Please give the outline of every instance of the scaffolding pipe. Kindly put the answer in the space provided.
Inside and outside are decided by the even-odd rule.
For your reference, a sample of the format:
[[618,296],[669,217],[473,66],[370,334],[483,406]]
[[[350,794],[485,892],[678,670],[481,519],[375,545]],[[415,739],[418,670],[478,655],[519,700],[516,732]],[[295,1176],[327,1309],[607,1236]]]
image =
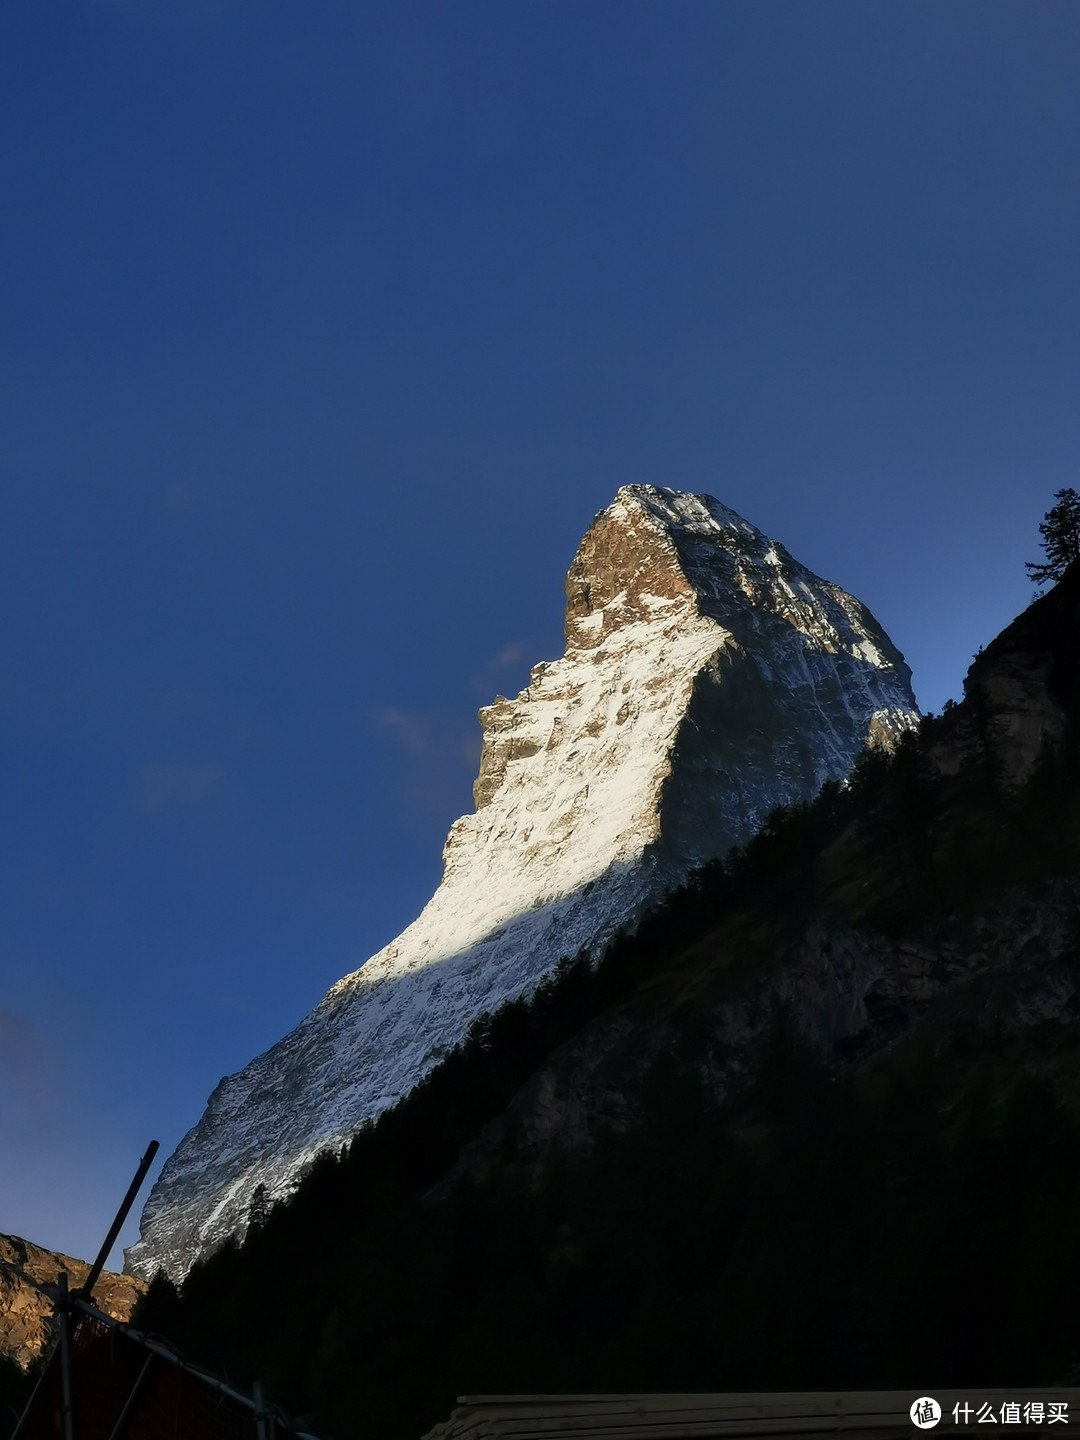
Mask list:
[[267,1440],[267,1431],[263,1389],[260,1381],[254,1381],[252,1387],[252,1397],[254,1405],[257,1440]]
[[154,1354],[150,1352],[141,1370],[109,1435],[109,1440],[120,1440],[129,1423],[134,1411],[136,1403],[148,1378],[152,1366],[157,1358]]
[[62,1270],[57,1277],[58,1298],[56,1313],[58,1329],[61,1373],[62,1413],[62,1426],[63,1440],[74,1440],[72,1377],[70,1322],[70,1299],[68,1293],[68,1275]]
[[[210,1388],[232,1399],[251,1411],[255,1411],[256,1405],[252,1397],[236,1390],[219,1378],[184,1360],[159,1339],[119,1321],[91,1304],[79,1296],[72,1296],[73,1306],[100,1324],[126,1335],[169,1363],[191,1375]],[[306,1432],[293,1430],[289,1432],[299,1440],[319,1440]]]
[[147,1149],[94,1262],[83,1284],[75,1294],[89,1301],[92,1297],[92,1292],[134,1201],[159,1148],[159,1142],[152,1139]]

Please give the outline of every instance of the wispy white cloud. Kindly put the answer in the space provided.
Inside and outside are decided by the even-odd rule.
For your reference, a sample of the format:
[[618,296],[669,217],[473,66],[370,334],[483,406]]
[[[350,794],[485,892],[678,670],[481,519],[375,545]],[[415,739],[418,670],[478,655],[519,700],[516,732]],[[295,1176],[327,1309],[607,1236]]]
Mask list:
[[505,672],[516,667],[521,673],[523,682],[525,678],[523,663],[529,653],[526,644],[520,641],[511,641],[502,646],[498,652],[491,657],[471,679],[470,684],[472,690],[489,701],[500,685],[506,685]]
[[0,1134],[8,1139],[38,1135],[55,1124],[59,1113],[64,1086],[64,1069],[62,1052],[56,1041],[11,1009],[0,1005]]
[[[470,786],[478,771],[481,748],[481,731],[474,718],[438,706],[422,709],[386,706],[374,716],[374,727],[383,737],[392,742],[405,758],[402,798],[409,808],[446,824],[470,804]],[[526,661],[535,650],[527,641],[514,640],[505,642],[470,679],[470,688],[483,704],[489,704],[500,687],[514,693],[519,684],[527,681]]]
[[141,767],[133,780],[131,796],[134,807],[146,815],[172,809],[205,808],[219,800],[223,794],[225,776],[222,767],[210,763],[200,762],[181,764],[169,762],[148,762]]
[[480,731],[474,720],[439,709],[419,711],[386,706],[375,718],[375,728],[405,756],[402,799],[409,808],[437,821],[440,825],[447,824],[468,805],[469,787],[478,767],[480,751]]
[[189,507],[191,499],[190,493],[187,487],[181,484],[173,484],[166,490],[164,500],[165,509],[171,511],[180,511],[185,510]]
[[409,713],[393,707],[382,709],[376,719],[377,728],[391,736],[406,753],[415,758],[430,755],[433,749],[432,729],[434,716]]
[[249,1003],[229,995],[218,995],[211,998],[210,1002],[211,1008],[224,1012],[244,1015],[253,1014],[254,1007]]

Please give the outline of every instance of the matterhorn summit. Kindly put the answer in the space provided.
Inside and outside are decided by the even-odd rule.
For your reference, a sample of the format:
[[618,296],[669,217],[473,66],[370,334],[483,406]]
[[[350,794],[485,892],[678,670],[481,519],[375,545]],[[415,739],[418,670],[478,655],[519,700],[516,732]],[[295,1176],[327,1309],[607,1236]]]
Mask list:
[[588,530],[568,571],[564,657],[534,666],[527,689],[480,711],[483,744],[473,813],[456,820],[446,840],[442,883],[419,917],[392,942],[336,985],[292,1033],[216,1088],[204,1115],[167,1162],[143,1212],[140,1241],[128,1251],[128,1268],[147,1276],[162,1267],[176,1279],[227,1235],[243,1233],[256,1185],[273,1198],[287,1193],[318,1153],[346,1142],[362,1124],[405,1095],[464,1035],[475,1017],[531,990],[563,958],[585,950],[594,955],[698,864],[749,838],[775,805],[811,798],[826,779],[843,779],[867,739],[887,743],[917,722],[909,669],[863,604],[796,562],[783,547],[711,497],[637,485],[623,487]]

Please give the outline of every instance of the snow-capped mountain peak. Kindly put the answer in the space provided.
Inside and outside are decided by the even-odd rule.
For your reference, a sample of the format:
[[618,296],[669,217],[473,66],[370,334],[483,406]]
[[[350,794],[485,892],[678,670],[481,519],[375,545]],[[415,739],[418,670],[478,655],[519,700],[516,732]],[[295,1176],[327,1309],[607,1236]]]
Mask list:
[[501,697],[480,712],[483,747],[472,812],[453,823],[445,845],[443,881],[421,915],[387,946],[338,983],[292,1033],[216,1088],[203,1117],[167,1163],[145,1207],[140,1241],[128,1252],[128,1267],[148,1276],[160,1267],[180,1277],[198,1256],[246,1226],[252,1193],[262,1183],[271,1198],[286,1193],[320,1151],[345,1144],[361,1125],[408,1092],[482,1013],[532,989],[565,955],[594,954],[698,864],[747,839],[775,805],[811,797],[826,778],[843,779],[866,739],[888,740],[916,722],[908,667],[875,620],[857,600],[796,563],[784,548],[715,499],[650,486],[625,486],[589,527],[568,572],[565,656],[533,667],[528,687],[512,700]]

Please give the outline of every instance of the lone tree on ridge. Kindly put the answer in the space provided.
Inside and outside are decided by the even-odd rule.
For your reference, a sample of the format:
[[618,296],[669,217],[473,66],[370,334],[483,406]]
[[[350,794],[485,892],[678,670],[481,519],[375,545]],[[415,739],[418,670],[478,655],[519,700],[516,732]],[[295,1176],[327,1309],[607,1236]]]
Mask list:
[[1043,538],[1041,543],[1047,557],[1044,563],[1027,562],[1026,568],[1031,579],[1040,587],[1056,582],[1061,578],[1069,564],[1080,558],[1080,497],[1073,488],[1056,491],[1055,498],[1057,502],[1046,514],[1039,528]]

